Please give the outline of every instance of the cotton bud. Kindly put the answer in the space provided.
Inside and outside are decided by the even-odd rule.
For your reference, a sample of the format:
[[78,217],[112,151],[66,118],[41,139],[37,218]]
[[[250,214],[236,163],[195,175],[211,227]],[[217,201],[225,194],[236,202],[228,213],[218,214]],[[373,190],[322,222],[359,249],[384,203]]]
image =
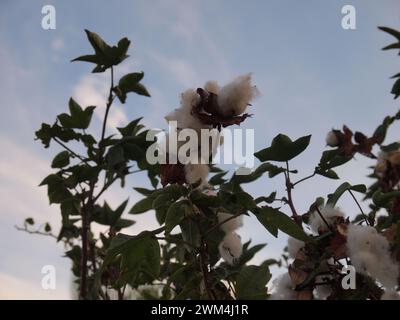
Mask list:
[[220,89],[218,95],[218,101],[219,109],[220,113],[226,117],[230,117],[239,115],[243,113],[246,109],[250,102],[258,93],[258,91],[255,86],[252,85],[251,80],[251,73],[244,75],[240,76],[231,82]]
[[335,147],[339,145],[339,137],[338,139],[337,135],[334,130],[330,130],[332,131],[329,131],[326,137],[326,144],[331,147]]
[[289,237],[288,240],[287,248],[288,248],[289,257],[295,259],[298,252],[303,248],[305,244],[304,242],[299,240],[292,237]]
[[198,188],[202,188],[206,186],[207,186],[207,177],[209,173],[209,166],[206,164],[200,164],[202,163],[195,164],[189,163],[184,166],[185,173],[185,177],[186,181],[188,184],[192,184],[196,183],[200,181],[200,184]]
[[242,252],[242,245],[240,236],[234,232],[231,232],[226,234],[222,241],[219,245],[219,252],[221,256],[228,264],[233,265],[237,259],[241,256]]
[[330,206],[325,206],[319,210],[322,215],[325,219],[322,219],[319,213],[320,212],[315,211],[310,215],[309,224],[313,232],[318,233],[328,230],[328,225],[331,226],[336,222],[338,218],[343,217],[344,217],[344,213],[337,209]]
[[225,233],[229,233],[234,231],[242,226],[243,226],[242,216],[239,216],[232,218],[233,215],[228,213],[222,212],[218,212],[217,217],[218,215],[218,223],[222,223],[220,227]]
[[296,300],[296,293],[294,290],[294,286],[290,277],[288,273],[285,273],[273,281],[273,292],[269,299],[272,300]]
[[371,276],[388,289],[394,289],[397,285],[397,279],[399,275],[399,267],[392,259],[390,255],[390,246],[386,238],[377,232],[375,228],[368,226],[363,226],[351,224],[348,228],[347,241],[346,245],[348,253],[352,263],[358,272],[364,274]]

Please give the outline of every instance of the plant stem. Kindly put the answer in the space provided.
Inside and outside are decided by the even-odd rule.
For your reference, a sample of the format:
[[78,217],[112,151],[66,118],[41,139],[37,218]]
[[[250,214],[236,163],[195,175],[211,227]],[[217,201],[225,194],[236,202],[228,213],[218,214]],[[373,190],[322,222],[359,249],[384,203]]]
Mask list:
[[292,190],[294,186],[291,182],[290,180],[289,165],[288,161],[286,161],[286,172],[284,172],[285,176],[286,192],[287,190],[288,200],[288,204],[292,212],[292,217],[295,222],[302,228],[302,223],[301,216],[299,216],[296,210],[293,202],[292,191]]
[[55,137],[53,137],[53,140],[65,149],[71,153],[71,154],[79,159],[84,162],[88,162],[88,159],[80,155],[75,152],[62,142]]
[[[87,287],[88,265],[88,251],[89,243],[88,234],[90,230],[90,220],[94,205],[100,195],[100,194],[94,197],[94,191],[97,178],[89,181],[89,195],[86,204],[83,204],[82,215],[82,228],[81,232],[82,244],[81,267],[80,288],[80,299],[87,299]],[[114,84],[114,80],[113,67],[111,67],[111,82],[107,104],[102,126],[101,137],[99,141],[100,148],[97,159],[97,163],[100,164],[103,162],[103,158],[104,148],[102,144],[104,140],[109,111],[112,104],[114,98],[112,92]],[[101,193],[105,191],[109,187],[107,186]]]
[[[102,128],[101,138],[99,143],[100,143],[104,140],[106,131],[106,127],[109,111],[113,102],[114,98],[112,88],[113,90],[114,84],[114,76],[113,67],[111,67],[111,84],[109,92],[108,100],[106,105],[106,109],[104,118]],[[105,148],[101,147],[101,151],[103,151],[103,149]],[[102,152],[100,152],[101,157],[102,156]]]
[[348,191],[349,192],[353,199],[356,203],[360,210],[362,215],[363,215],[365,221],[368,226],[371,224],[369,223],[367,215],[365,214],[361,206],[353,193],[349,188]]
[[309,179],[315,176],[316,175],[315,171],[314,173],[299,180],[292,184],[293,186],[293,187],[300,183]]
[[26,232],[30,234],[35,234],[40,235],[49,236],[53,238],[57,239],[57,236],[51,233],[41,232],[43,231],[37,230],[29,230],[26,226],[24,227],[20,227],[16,225],[14,226],[17,230]]

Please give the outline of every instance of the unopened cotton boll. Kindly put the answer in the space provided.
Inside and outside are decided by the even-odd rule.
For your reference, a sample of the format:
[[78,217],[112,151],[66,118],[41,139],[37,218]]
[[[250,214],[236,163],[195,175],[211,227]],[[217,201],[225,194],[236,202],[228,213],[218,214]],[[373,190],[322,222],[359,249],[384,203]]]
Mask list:
[[[242,226],[243,226],[242,216],[239,216],[232,218],[233,215],[228,213],[222,212],[218,212],[217,216],[218,218],[218,222],[223,224],[221,224],[220,228],[226,233],[230,233],[230,232],[234,231]],[[228,221],[221,223],[226,220]]]
[[287,248],[288,248],[289,257],[294,259],[296,256],[299,250],[303,248],[305,244],[304,242],[292,237],[289,237],[288,240]]
[[209,173],[210,170],[208,165],[206,164],[200,164],[202,163],[195,164],[189,163],[184,166],[186,183],[187,182],[189,184],[193,184],[199,181],[200,181],[199,189],[200,187],[200,189],[206,186],[207,184],[207,177]]
[[339,142],[339,140],[336,135],[334,131],[333,130],[329,132],[328,133],[326,137],[326,144],[331,147],[335,147],[338,146]]
[[399,267],[391,257],[389,250],[390,246],[386,238],[377,232],[375,228],[368,226],[363,226],[351,224],[348,228],[347,241],[346,245],[349,256],[354,266],[358,272],[371,276],[388,289],[395,288],[397,285],[397,279],[399,275]]
[[258,94],[258,90],[252,85],[251,80],[251,73],[244,75],[240,76],[230,83],[222,87],[219,91],[217,99],[220,113],[226,117],[239,115],[243,113],[246,109],[252,99]]
[[212,80],[205,82],[204,88],[207,92],[215,94],[218,94],[220,89],[220,88],[217,82]]
[[226,234],[222,241],[219,245],[219,252],[222,258],[229,264],[233,265],[237,259],[241,256],[242,252],[242,244],[240,236],[236,233],[235,232],[231,232]]
[[294,290],[294,286],[291,279],[289,274],[285,273],[273,281],[273,291],[269,299],[272,300],[296,300],[296,293]]
[[[319,230],[325,230],[329,227],[326,225],[332,226],[335,222],[337,217],[344,217],[344,213],[337,209],[330,206],[326,206],[322,208],[320,208],[320,212],[324,218],[326,220],[324,221],[316,210],[310,216],[309,220],[309,224],[313,232],[318,233],[319,233]],[[328,223],[326,224],[325,221],[326,221]]]

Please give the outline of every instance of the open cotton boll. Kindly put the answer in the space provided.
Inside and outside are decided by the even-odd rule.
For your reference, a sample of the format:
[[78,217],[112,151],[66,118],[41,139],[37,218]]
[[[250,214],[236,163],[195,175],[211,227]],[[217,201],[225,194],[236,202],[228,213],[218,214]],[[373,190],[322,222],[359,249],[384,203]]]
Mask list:
[[205,125],[196,117],[192,115],[192,107],[198,104],[200,100],[200,97],[194,89],[189,89],[181,94],[180,107],[174,110],[165,116],[165,120],[168,122],[172,121],[176,121],[178,129],[183,129],[188,128],[196,130],[199,130],[203,128],[212,128],[208,125]]
[[226,220],[229,219],[229,220],[223,223],[220,227],[225,233],[229,233],[243,226],[243,223],[242,216],[238,216],[234,218],[231,218],[232,214],[227,213],[223,212],[218,212],[217,216],[218,218],[218,222],[221,223]]
[[206,164],[200,164],[202,163],[195,164],[189,163],[184,166],[186,183],[187,182],[189,184],[193,184],[201,180],[199,187],[197,187],[201,189],[207,185],[207,177],[209,173],[210,170],[208,165]]
[[243,113],[246,109],[251,100],[258,94],[258,90],[252,85],[251,80],[251,73],[244,75],[240,76],[234,80],[230,83],[222,87],[219,91],[218,96],[218,100],[219,110],[221,114],[227,117],[239,115]]
[[[320,300],[325,300],[330,296],[332,292],[332,287],[328,284],[318,284],[320,285],[316,285],[314,290],[313,291],[313,295],[315,299]],[[317,283],[322,283],[328,281],[326,280],[331,280],[334,278],[330,275],[326,275],[322,276],[316,276],[315,281]]]
[[397,279],[399,275],[399,267],[391,258],[389,250],[390,246],[386,238],[377,232],[375,228],[368,226],[363,226],[351,224],[348,228],[347,241],[346,245],[348,253],[353,265],[359,273],[369,275],[375,279],[388,289],[397,287]]
[[326,230],[328,227],[325,222],[326,221],[331,227],[335,222],[337,217],[344,217],[344,213],[337,209],[330,206],[326,206],[322,208],[320,208],[320,211],[325,220],[325,221],[323,220],[317,211],[315,211],[310,215],[309,222],[312,231],[319,234],[319,230]]
[[328,133],[326,137],[326,144],[331,147],[335,147],[339,144],[339,140],[336,135],[334,131],[333,130],[329,132]]
[[383,295],[382,294],[381,300],[400,300],[400,294],[394,290],[392,289],[388,290],[386,290]]
[[209,92],[214,94],[218,94],[220,89],[220,87],[216,81],[210,80],[211,81],[207,81],[204,86],[204,89]]
[[285,273],[273,281],[273,292],[270,297],[269,299],[272,300],[296,300],[296,293],[294,290],[294,286],[290,277],[288,273]]
[[377,163],[374,170],[376,175],[381,178],[383,177],[387,169],[387,153],[383,151],[380,151],[378,155]]
[[219,245],[219,252],[222,258],[229,264],[233,265],[237,259],[241,256],[242,252],[242,244],[240,236],[236,233],[235,232],[231,232],[226,234],[222,241]]
[[304,242],[292,237],[289,237],[288,240],[287,247],[288,249],[289,257],[294,259],[296,256],[299,250],[303,248],[305,244]]

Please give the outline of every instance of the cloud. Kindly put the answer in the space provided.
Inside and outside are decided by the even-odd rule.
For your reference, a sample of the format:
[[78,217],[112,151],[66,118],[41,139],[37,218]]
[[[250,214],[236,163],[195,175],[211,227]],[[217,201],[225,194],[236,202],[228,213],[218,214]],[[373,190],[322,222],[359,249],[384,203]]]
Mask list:
[[51,43],[51,48],[55,51],[60,51],[65,48],[65,43],[63,39],[59,37],[57,37],[53,39]]
[[[82,107],[91,106],[96,106],[95,114],[100,121],[103,121],[108,95],[109,85],[109,80],[105,74],[98,75],[94,75],[86,75],[81,78],[74,89],[73,95],[76,100]],[[119,103],[115,100],[109,114],[107,124],[110,129],[122,126],[127,124],[128,119],[124,111],[118,107]]]

